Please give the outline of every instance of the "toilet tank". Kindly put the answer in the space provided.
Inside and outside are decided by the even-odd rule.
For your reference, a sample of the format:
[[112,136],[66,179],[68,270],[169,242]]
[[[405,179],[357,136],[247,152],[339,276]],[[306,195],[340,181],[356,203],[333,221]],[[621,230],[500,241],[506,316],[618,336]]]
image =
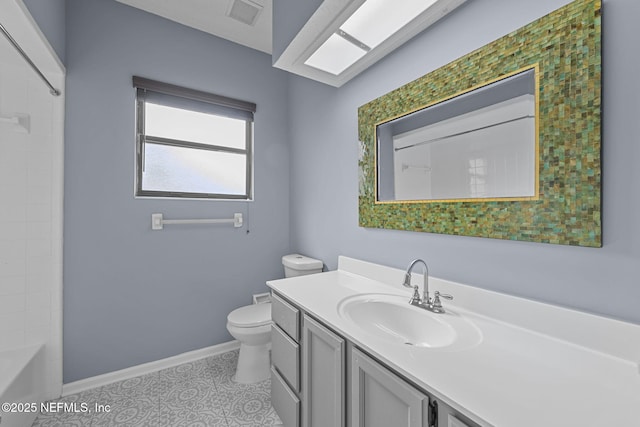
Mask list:
[[285,272],[285,277],[294,277],[318,273],[322,272],[323,266],[323,261],[315,259],[298,254],[292,254],[281,257]]

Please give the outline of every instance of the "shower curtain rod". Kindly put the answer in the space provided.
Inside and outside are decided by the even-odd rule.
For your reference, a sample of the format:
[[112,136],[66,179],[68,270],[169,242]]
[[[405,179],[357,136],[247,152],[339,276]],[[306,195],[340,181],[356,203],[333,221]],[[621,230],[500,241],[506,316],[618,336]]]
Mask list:
[[481,130],[483,130],[502,125],[529,118],[535,118],[535,115],[525,115],[523,116],[491,124],[473,129],[468,130],[449,135],[431,139],[406,146],[397,148],[393,148],[395,152],[418,146],[424,145],[429,143],[460,136]]
[[1,31],[7,39],[24,59],[32,68],[45,83],[49,87],[51,95],[58,96],[62,93],[54,87],[35,64],[17,42],[9,33],[4,26],[0,22],[0,29]]

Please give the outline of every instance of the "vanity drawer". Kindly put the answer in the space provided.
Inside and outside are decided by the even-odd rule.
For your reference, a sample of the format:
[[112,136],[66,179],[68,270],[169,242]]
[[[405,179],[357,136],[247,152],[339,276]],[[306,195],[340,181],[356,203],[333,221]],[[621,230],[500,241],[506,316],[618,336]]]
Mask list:
[[277,326],[271,325],[272,359],[272,363],[274,366],[292,388],[296,392],[300,390],[300,378],[299,373],[300,369],[299,365],[300,361],[300,346],[294,341]]
[[300,311],[297,308],[293,306],[274,293],[272,295],[272,320],[297,343],[299,339]]
[[271,370],[271,401],[272,405],[285,427],[298,427],[300,422],[300,401],[296,395],[292,392],[272,365]]

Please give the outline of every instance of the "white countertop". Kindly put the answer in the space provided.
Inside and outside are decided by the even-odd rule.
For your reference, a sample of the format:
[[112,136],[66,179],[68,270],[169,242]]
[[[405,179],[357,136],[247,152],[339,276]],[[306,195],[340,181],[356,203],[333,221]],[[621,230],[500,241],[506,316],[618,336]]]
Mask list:
[[[430,290],[453,294],[455,301],[442,301],[448,312],[440,316],[462,316],[479,328],[482,338],[478,344],[465,348],[423,348],[390,344],[382,338],[366,333],[339,314],[338,305],[346,298],[367,293],[395,294],[409,297],[412,291],[401,286],[403,271],[340,256],[339,270],[312,275],[266,282],[268,286],[434,396],[483,426],[508,427],[573,426],[640,426],[640,326],[488,291],[430,277]],[[421,284],[415,276],[414,283]]]

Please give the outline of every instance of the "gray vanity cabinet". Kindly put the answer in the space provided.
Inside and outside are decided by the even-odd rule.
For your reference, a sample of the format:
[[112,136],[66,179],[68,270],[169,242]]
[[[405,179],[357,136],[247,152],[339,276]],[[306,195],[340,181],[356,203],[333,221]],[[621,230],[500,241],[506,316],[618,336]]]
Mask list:
[[271,341],[272,345],[271,358],[271,400],[273,406],[283,423],[284,427],[299,427],[301,410],[300,385],[300,347],[299,343],[300,310],[277,295],[272,294],[272,318]]
[[354,347],[351,351],[351,393],[350,397],[351,417],[350,427],[428,427],[429,397],[404,381],[374,360]]
[[345,340],[276,294],[272,294],[272,340],[271,395],[272,405],[280,417],[285,427],[345,427],[346,421],[345,406],[346,408],[345,387],[346,371]]
[[[293,304],[273,292],[272,297],[272,333],[271,402],[285,427],[413,427],[476,426],[447,405],[429,399],[428,395],[410,384],[381,363],[375,360]],[[432,414],[430,403],[435,410]]]
[[303,408],[302,413],[303,427],[323,427],[330,426],[345,427],[345,340],[308,316],[304,314],[302,344],[302,384]]

